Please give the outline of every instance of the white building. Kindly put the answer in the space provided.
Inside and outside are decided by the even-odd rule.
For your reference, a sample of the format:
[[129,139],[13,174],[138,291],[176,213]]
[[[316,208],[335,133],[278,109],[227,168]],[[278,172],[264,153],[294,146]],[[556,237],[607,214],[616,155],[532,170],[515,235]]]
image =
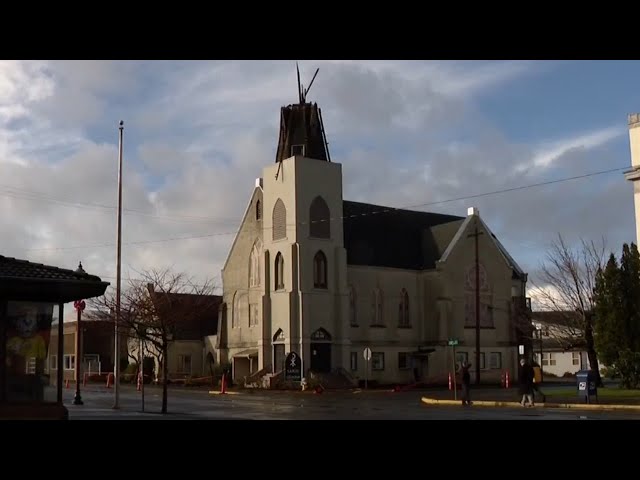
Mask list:
[[581,370],[591,369],[581,330],[577,326],[577,322],[571,318],[577,314],[570,312],[540,311],[532,313],[534,330],[533,349],[535,353],[534,358],[542,368],[544,375],[550,374],[556,377],[563,377],[574,375]]

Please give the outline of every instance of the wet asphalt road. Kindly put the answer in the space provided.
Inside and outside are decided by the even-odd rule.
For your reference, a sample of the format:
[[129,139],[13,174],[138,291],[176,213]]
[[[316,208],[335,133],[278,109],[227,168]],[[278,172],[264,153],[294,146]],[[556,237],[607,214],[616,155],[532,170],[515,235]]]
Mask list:
[[395,393],[386,391],[350,392],[326,392],[320,395],[294,392],[268,392],[242,393],[235,395],[211,395],[206,390],[170,389],[168,404],[170,415],[159,415],[161,403],[161,389],[154,387],[145,387],[145,413],[141,413],[141,394],[128,385],[120,388],[120,410],[113,410],[114,390],[96,386],[87,386],[81,392],[84,405],[80,406],[73,405],[74,388],[64,390],[64,401],[69,411],[71,420],[97,419],[200,420],[520,420],[593,420],[601,419],[640,420],[640,412],[579,411],[553,408],[499,408],[425,405],[420,400],[424,392],[409,392]]

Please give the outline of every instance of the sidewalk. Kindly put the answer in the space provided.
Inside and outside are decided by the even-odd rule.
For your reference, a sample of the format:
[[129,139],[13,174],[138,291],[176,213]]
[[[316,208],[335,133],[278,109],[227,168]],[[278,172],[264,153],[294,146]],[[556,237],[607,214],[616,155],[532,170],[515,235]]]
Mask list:
[[[640,410],[640,399],[636,397],[617,397],[613,395],[591,397],[591,403],[586,403],[584,397],[578,397],[576,386],[566,385],[544,385],[540,388],[544,394],[547,389],[553,395],[546,395],[545,402],[541,402],[540,397],[537,393],[534,399],[536,406],[547,408],[609,409],[624,410]],[[472,402],[476,406],[505,407],[521,407],[520,403],[521,397],[518,392],[517,386],[508,389],[495,387],[491,388],[483,386],[477,387],[472,386],[471,391]],[[435,389],[423,392],[422,403],[434,405],[461,405],[460,390],[455,401],[453,391],[446,389]],[[608,393],[612,392],[609,387]]]

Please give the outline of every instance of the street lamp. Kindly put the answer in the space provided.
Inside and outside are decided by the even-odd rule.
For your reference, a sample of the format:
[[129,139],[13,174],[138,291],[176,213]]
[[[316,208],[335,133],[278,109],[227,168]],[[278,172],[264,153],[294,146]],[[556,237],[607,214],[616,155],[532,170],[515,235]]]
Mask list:
[[[80,388],[82,359],[81,340],[81,319],[82,311],[85,309],[86,305],[84,300],[78,300],[74,302],[74,307],[77,311],[76,345],[75,372],[76,390],[73,403],[75,405],[84,405],[81,397]],[[83,269],[81,262],[80,262],[76,273],[86,274],[86,273]]]

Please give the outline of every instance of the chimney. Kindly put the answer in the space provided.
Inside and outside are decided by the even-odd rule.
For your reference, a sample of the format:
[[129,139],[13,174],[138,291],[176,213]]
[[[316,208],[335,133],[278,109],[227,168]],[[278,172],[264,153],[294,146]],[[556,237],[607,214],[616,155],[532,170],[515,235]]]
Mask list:
[[263,179],[261,178],[257,178],[255,181],[255,187],[263,188]]
[[478,208],[474,207],[469,207],[467,213],[468,216],[479,216],[479,212]]

